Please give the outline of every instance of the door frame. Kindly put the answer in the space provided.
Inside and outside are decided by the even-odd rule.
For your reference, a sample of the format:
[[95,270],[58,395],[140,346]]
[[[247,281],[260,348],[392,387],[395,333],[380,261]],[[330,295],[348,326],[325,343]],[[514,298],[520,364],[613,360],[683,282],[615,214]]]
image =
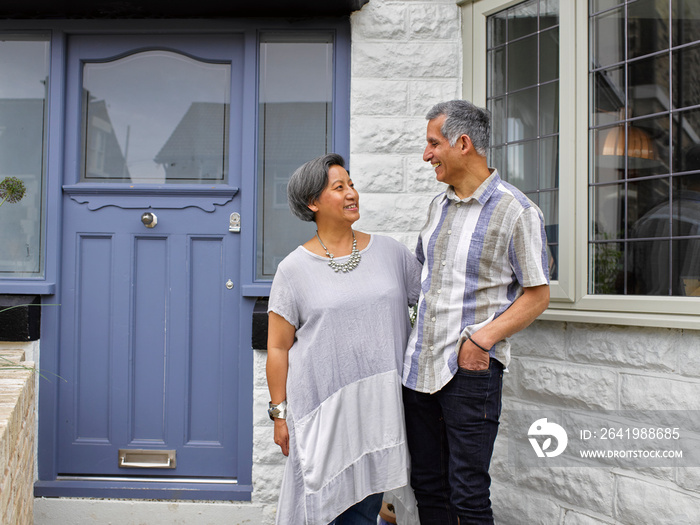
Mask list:
[[[210,482],[206,480],[186,479],[142,481],[126,477],[122,479],[81,479],[57,476],[58,378],[40,381],[38,405],[39,418],[38,441],[38,480],[35,484],[35,497],[98,497],[103,498],[250,501],[253,489],[253,373],[252,322],[254,306],[259,297],[269,295],[270,282],[255,281],[257,160],[257,86],[258,36],[261,31],[290,30],[321,30],[334,32],[336,41],[334,101],[336,105],[334,123],[334,149],[345,156],[349,155],[350,24],[348,16],[294,21],[279,19],[182,20],[171,21],[155,20],[33,20],[0,22],[0,29],[28,32],[49,32],[51,49],[46,167],[47,197],[46,294],[42,302],[60,305],[63,291],[59,277],[61,273],[62,190],[65,155],[64,150],[66,82],[67,37],[76,34],[135,34],[152,32],[191,33],[195,24],[197,34],[216,33],[237,33],[243,36],[243,82],[241,116],[242,139],[240,159],[230,158],[229,163],[239,162],[238,170],[230,169],[229,174],[240,172],[242,180],[229,180],[229,184],[241,188],[235,197],[241,216],[240,258],[238,279],[241,295],[238,324],[239,364],[237,381],[239,405],[235,408],[239,424],[238,451],[239,479],[229,482]],[[40,368],[50,374],[59,370],[60,319],[57,306],[42,308]]]

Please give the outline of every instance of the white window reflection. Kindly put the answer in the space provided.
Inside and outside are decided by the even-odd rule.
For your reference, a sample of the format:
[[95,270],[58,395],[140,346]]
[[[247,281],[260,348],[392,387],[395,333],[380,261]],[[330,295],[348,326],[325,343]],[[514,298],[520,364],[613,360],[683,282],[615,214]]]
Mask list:
[[46,97],[48,77],[49,45],[48,37],[33,35],[2,34],[0,38],[0,129],[0,181],[8,177],[16,177],[24,183],[27,191],[21,201],[0,205],[0,277],[40,277],[43,273],[43,256],[42,249],[44,232],[43,217],[45,210],[44,188],[45,184],[44,170]]
[[266,34],[261,37],[260,48],[258,181],[258,236],[257,277],[265,279],[273,277],[279,262],[289,253],[313,235],[315,228],[313,223],[305,223],[292,215],[287,204],[286,189],[289,178],[295,169],[305,162],[329,152],[332,144],[333,45],[331,34]]
[[175,183],[209,183],[226,181],[228,148],[228,123],[230,88],[230,66],[226,64],[207,63],[172,52],[159,50],[138,53],[105,63],[86,63],[83,68],[84,124],[82,180],[96,182]]

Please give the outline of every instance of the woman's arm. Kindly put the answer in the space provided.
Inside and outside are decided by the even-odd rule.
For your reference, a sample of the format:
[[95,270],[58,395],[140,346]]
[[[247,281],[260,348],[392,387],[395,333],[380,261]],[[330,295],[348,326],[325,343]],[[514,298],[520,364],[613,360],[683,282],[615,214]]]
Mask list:
[[[268,317],[268,338],[266,371],[271,404],[279,404],[286,399],[286,387],[288,367],[288,353],[294,341],[295,333],[295,328],[281,316],[271,311]],[[274,421],[274,440],[281,448],[282,452],[286,457],[289,453],[289,435],[286,420],[277,418]]]

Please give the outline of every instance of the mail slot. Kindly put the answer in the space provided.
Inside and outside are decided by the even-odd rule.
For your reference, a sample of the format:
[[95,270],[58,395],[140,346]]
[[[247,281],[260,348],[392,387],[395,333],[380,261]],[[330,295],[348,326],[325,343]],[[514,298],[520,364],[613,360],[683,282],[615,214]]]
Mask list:
[[176,450],[128,449],[119,449],[119,468],[155,468],[172,469],[176,468]]

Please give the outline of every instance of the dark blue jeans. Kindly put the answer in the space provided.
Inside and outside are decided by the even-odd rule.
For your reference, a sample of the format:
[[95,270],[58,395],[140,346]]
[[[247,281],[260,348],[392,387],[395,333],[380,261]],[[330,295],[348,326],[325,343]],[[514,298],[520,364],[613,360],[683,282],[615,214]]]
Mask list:
[[379,512],[381,509],[383,498],[383,492],[371,495],[349,508],[333,520],[329,525],[376,525]]
[[460,525],[493,524],[489,487],[491,480],[488,472],[500,416],[503,368],[500,362],[491,358],[489,370],[480,371],[459,370],[453,379],[436,394],[427,394],[403,388],[408,442],[412,465],[411,482],[417,501],[421,525],[457,525],[459,517]]

